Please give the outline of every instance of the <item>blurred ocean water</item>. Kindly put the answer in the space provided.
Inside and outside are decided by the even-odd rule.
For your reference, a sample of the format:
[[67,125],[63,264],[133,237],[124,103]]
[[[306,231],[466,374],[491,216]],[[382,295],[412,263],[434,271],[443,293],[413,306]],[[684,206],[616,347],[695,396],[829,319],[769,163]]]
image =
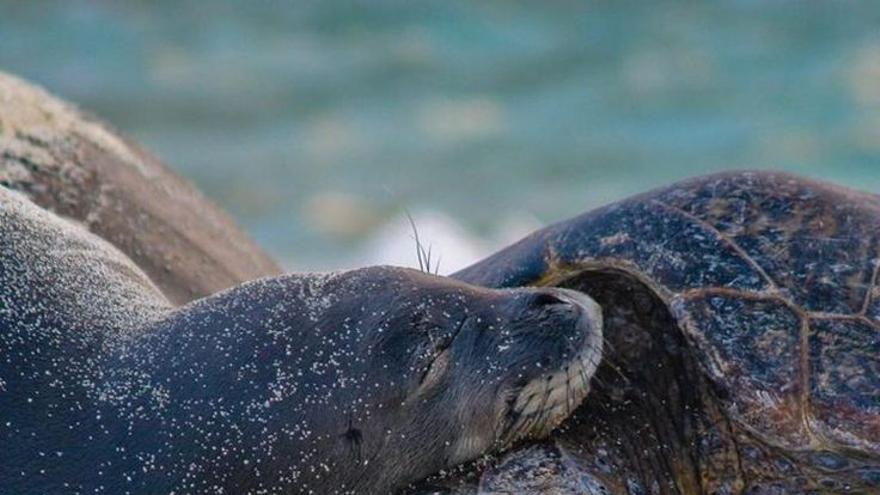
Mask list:
[[573,2],[441,1],[154,2],[68,1],[23,2],[0,0],[0,69],[27,77],[106,119],[153,150],[229,210],[258,241],[294,269],[326,269],[374,262],[415,263],[415,253],[404,212],[410,210],[446,273],[539,226],[683,177],[725,169],[770,168],[797,172],[880,192],[880,1]]

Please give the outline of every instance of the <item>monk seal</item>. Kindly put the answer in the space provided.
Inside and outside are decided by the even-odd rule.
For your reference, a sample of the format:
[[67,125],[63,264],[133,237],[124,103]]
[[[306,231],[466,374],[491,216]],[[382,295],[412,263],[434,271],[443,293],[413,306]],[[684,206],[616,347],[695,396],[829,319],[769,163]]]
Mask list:
[[109,243],[35,205],[20,194],[0,187],[0,446],[0,487],[13,494],[50,493],[391,493],[419,479],[525,438],[545,436],[583,400],[601,355],[602,321],[598,305],[579,292],[553,288],[487,289],[409,269],[373,267],[331,274],[293,274],[253,281],[176,308],[138,267]]

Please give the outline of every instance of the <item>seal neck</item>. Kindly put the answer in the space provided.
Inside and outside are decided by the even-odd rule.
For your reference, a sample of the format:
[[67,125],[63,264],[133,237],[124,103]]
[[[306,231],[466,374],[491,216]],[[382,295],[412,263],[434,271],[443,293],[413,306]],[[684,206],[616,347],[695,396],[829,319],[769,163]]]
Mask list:
[[146,332],[109,353],[102,375],[108,401],[103,402],[103,418],[119,418],[108,430],[112,445],[126,445],[126,453],[113,464],[121,470],[137,469],[134,478],[167,487],[223,487],[234,492],[266,478],[266,473],[279,473],[302,454],[288,450],[293,441],[281,441],[286,438],[300,439],[336,426],[330,413],[315,420],[311,417],[306,390],[301,385],[297,370],[309,370],[317,363],[307,333],[319,331],[313,319],[320,319],[325,303],[319,299],[318,278],[284,276],[250,283],[189,304],[154,322]]

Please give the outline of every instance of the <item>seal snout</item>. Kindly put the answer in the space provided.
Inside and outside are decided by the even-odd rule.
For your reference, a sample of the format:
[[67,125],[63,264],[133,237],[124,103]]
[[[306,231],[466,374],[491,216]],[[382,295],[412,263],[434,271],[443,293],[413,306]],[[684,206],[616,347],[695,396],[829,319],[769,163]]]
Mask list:
[[563,302],[571,305],[583,312],[582,317],[587,319],[583,323],[587,324],[598,323],[595,330],[599,331],[601,336],[602,310],[600,306],[592,298],[585,294],[576,290],[561,288],[553,288],[548,290],[552,296]]
[[529,307],[531,312],[524,322],[523,338],[530,346],[530,355],[536,360],[522,367],[520,384],[510,392],[507,404],[507,426],[501,440],[508,444],[524,437],[544,437],[569,416],[588,394],[591,379],[601,358],[602,342],[602,312],[598,304],[585,294],[573,290],[557,288],[541,288],[530,293]]

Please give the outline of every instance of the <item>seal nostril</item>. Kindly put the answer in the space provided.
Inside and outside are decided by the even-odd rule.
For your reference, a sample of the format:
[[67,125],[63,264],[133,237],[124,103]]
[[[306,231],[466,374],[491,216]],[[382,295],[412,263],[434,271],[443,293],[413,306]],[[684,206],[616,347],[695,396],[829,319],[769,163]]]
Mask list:
[[545,292],[541,292],[533,295],[532,299],[530,302],[531,306],[536,307],[540,307],[558,305],[566,305],[570,303],[550,293]]

